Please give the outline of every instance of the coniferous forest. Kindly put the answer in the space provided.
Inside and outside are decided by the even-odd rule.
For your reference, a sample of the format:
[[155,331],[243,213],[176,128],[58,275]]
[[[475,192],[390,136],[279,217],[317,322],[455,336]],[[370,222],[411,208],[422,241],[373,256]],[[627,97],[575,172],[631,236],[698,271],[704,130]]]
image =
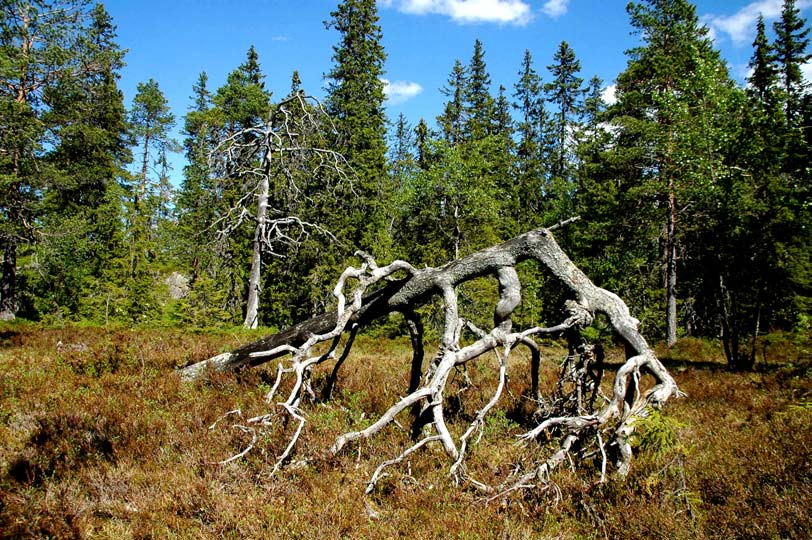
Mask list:
[[[253,46],[220,88],[209,88],[205,71],[190,91],[193,101],[185,118],[174,118],[157,80],[142,81],[131,103],[125,103],[116,83],[126,58],[116,42],[116,24],[98,3],[7,2],[2,11],[2,285],[0,295],[3,317],[56,322],[193,325],[201,328],[232,325],[283,327],[326,308],[334,280],[357,248],[385,261],[402,258],[417,266],[442,264],[534,228],[580,215],[581,221],[562,236],[563,246],[593,280],[633,303],[647,333],[673,344],[680,336],[722,337],[730,365],[746,369],[755,362],[754,338],[771,330],[808,329],[810,273],[808,206],[810,95],[800,67],[808,61],[809,27],[789,1],[769,37],[759,21],[746,88],[735,85],[689,1],[645,2],[629,5],[630,23],[642,38],[617,81],[617,101],[608,107],[600,97],[605,82],[582,73],[576,52],[563,41],[552,58],[535,59],[530,51],[517,52],[515,81],[491,81],[483,42],[472,43],[471,58],[455,61],[442,92],[447,99],[440,116],[411,125],[402,117],[387,120],[384,112],[382,35],[374,2],[347,1],[330,14],[328,24],[339,32],[323,103],[314,100],[293,72],[288,95],[274,97],[266,90],[261,61]],[[540,276],[527,276],[542,294],[523,303],[520,316],[527,322],[554,319]],[[169,183],[167,154],[180,146],[186,158],[182,186]],[[170,127],[182,123],[184,140],[172,140]]]
[[[712,424],[683,424],[665,411],[649,418],[634,446],[650,452],[625,484],[588,485],[567,469],[554,489],[527,496],[513,506],[487,506],[481,519],[458,510],[382,515],[367,502],[338,515],[334,524],[295,521],[290,537],[374,536],[374,518],[387,536],[414,526],[418,538],[475,530],[471,537],[490,537],[486,522],[501,523],[506,537],[638,537],[731,538],[802,537],[809,518],[809,334],[812,323],[812,90],[801,69],[811,60],[809,25],[791,0],[771,27],[759,17],[746,85],[737,84],[689,0],[639,0],[625,8],[639,41],[616,80],[616,101],[604,102],[605,81],[582,72],[577,52],[564,40],[550,59],[516,50],[514,80],[492,81],[487,64],[487,42],[472,42],[470,55],[449,65],[441,115],[410,124],[404,116],[386,118],[383,33],[375,0],[343,0],[325,5],[326,26],[338,35],[323,90],[304,88],[296,71],[284,96],[267,91],[263,60],[252,46],[219,88],[211,88],[205,70],[191,89],[187,115],[176,118],[157,80],[142,81],[129,104],[118,85],[127,56],[117,42],[116,23],[101,4],[85,0],[0,0],[0,337],[3,349],[28,351],[3,362],[2,458],[0,537],[288,537],[265,527],[294,517],[277,513],[288,499],[306,507],[320,496],[342,500],[360,493],[374,466],[348,484],[322,469],[353,470],[355,456],[321,457],[320,474],[301,464],[276,484],[262,471],[285,446],[272,441],[234,469],[212,469],[211,464],[246,447],[238,432],[207,440],[206,428],[228,410],[253,407],[274,383],[273,373],[218,374],[187,388],[165,372],[335,308],[335,282],[361,249],[383,265],[400,258],[417,268],[438,267],[537,228],[567,223],[555,232],[558,244],[595,284],[622,297],[661,356],[679,367],[678,383],[708,408],[679,401],[679,418],[720,416],[721,403],[742,401],[745,412],[715,433]],[[365,420],[358,410],[387,410],[371,385],[389,364],[351,372],[338,395],[340,409],[313,409],[324,427],[310,437],[330,439]],[[552,326],[561,320],[562,293],[542,267],[518,266],[523,290],[512,320],[516,327]],[[383,488],[379,507],[416,508],[428,496],[433,504],[457,505],[465,493],[447,485],[427,493],[428,482],[448,483],[443,471],[415,461],[414,479]],[[373,324],[359,346],[368,358],[403,357],[409,321],[387,316]],[[460,287],[459,302],[472,321],[493,319],[497,286],[474,281]],[[17,414],[48,376],[46,369],[79,377],[58,395]],[[126,412],[81,390],[108,384],[138,395],[138,405]],[[506,437],[523,416],[521,405],[483,423],[485,436]],[[442,298],[420,309],[427,337],[443,332]],[[747,461],[712,454],[726,440],[761,463],[746,480]],[[606,342],[607,362],[621,345],[608,327],[589,330],[589,340]],[[139,451],[163,467],[119,473]],[[169,154],[183,153],[182,182],[171,182]],[[764,510],[740,527],[728,516],[749,514],[756,505]],[[240,500],[260,513],[241,515]],[[160,481],[173,459],[183,464]],[[60,411],[58,400],[74,403],[76,410]],[[86,469],[96,471],[67,481],[68,475]],[[471,373],[475,386],[487,373]],[[702,368],[716,378],[702,382]]]

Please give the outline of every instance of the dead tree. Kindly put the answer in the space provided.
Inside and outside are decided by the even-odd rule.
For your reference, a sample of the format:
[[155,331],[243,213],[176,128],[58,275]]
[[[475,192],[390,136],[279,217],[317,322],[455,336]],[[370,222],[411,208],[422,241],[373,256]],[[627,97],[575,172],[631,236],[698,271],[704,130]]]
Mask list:
[[[551,231],[569,222],[535,230],[437,268],[416,269],[404,260],[380,267],[369,255],[358,253],[365,263],[345,269],[335,288],[337,309],[241,348],[179,370],[181,377],[188,380],[202,376],[207,369],[232,370],[278,359],[276,381],[266,398],[269,405],[297,422],[295,432],[274,466],[276,472],[290,457],[307,420],[303,402],[316,396],[309,382],[314,366],[327,362],[335,364],[327,388],[349,352],[355,333],[374,319],[398,311],[409,321],[414,347],[409,392],[366,429],[345,433],[336,439],[330,451],[335,454],[353,442],[372,437],[391,424],[403,413],[416,412],[415,443],[379,466],[368,482],[367,493],[372,491],[387,467],[393,466],[428,443],[440,443],[449,459],[450,472],[456,479],[496,496],[533,485],[548,486],[551,471],[569,457],[592,458],[599,463],[601,482],[611,464],[620,476],[628,473],[632,452],[629,440],[637,421],[678,393],[677,385],[638,331],[638,323],[620,297],[594,285],[558,246]],[[538,348],[531,338],[544,335],[566,335],[570,348],[555,395],[540,401],[536,426],[519,437],[526,444],[541,439],[557,441],[554,452],[516,468],[517,473],[501,486],[490,486],[473,479],[465,468],[465,456],[505,388],[508,357],[517,346],[525,344],[535,351],[531,375],[534,395],[538,393]],[[456,437],[447,426],[444,394],[452,372],[492,350],[499,358],[499,378],[495,392],[462,435]],[[564,320],[554,326],[514,330],[511,315],[521,300],[521,286],[515,265],[531,258],[545,266],[572,295],[566,303]],[[597,313],[605,315],[615,332],[627,344],[627,361],[617,370],[609,396],[600,393],[600,351],[581,340],[579,330],[592,324]],[[491,330],[479,329],[459,314],[456,287],[481,276],[492,276],[498,281],[499,295]],[[438,351],[423,373],[422,327],[414,309],[437,294],[443,300],[444,324]],[[248,420],[247,430],[272,422],[277,417],[273,412]],[[284,376],[294,381],[288,395],[277,401],[276,393]],[[655,383],[644,392],[639,383],[642,371],[652,375]],[[329,342],[328,351],[316,354],[315,345]],[[465,329],[474,334],[471,342],[460,342]],[[350,335],[339,354],[342,333]]]
[[[246,222],[253,222],[252,260],[248,286],[248,294],[244,326],[255,329],[258,323],[261,274],[264,253],[279,257],[280,246],[298,246],[303,238],[311,232],[317,232],[335,240],[329,232],[317,223],[309,222],[289,211],[292,202],[301,206],[312,202],[305,186],[300,185],[300,178],[317,178],[323,180],[317,192],[326,197],[334,186],[350,181],[350,168],[342,154],[326,148],[324,131],[334,129],[332,122],[319,102],[301,91],[296,91],[274,106],[267,120],[262,124],[232,133],[218,144],[211,157],[216,171],[226,178],[232,178],[241,183],[242,196],[215,224],[221,238],[227,237]],[[271,190],[272,183],[284,194],[274,207]],[[331,176],[337,181],[331,185]]]

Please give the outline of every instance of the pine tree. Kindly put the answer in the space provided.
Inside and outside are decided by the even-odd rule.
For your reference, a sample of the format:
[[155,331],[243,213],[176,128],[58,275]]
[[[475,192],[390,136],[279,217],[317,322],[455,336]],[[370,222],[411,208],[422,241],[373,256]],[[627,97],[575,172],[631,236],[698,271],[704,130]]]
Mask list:
[[331,14],[330,20],[324,24],[340,33],[339,43],[333,47],[333,66],[327,75],[327,109],[334,120],[339,137],[333,147],[345,155],[357,177],[355,189],[360,198],[349,213],[347,221],[337,233],[351,245],[367,249],[376,247],[385,228],[384,222],[386,211],[384,206],[389,197],[388,175],[386,169],[386,121],[384,107],[383,75],[386,56],[382,43],[382,34],[375,0],[343,0]]
[[[72,293],[67,290],[80,283],[79,290],[87,290],[86,277],[98,275],[105,256],[103,252],[114,244],[118,223],[114,192],[117,172],[128,156],[121,120],[123,109],[115,82],[123,53],[114,43],[115,33],[109,17],[101,6],[93,7],[86,1],[76,0],[69,10],[57,3],[32,0],[0,3],[0,126],[0,148],[0,249],[2,253],[2,277],[0,281],[0,318],[13,318],[20,305],[17,277],[19,255],[27,257],[36,237],[47,238],[39,255],[48,256],[49,272],[59,272],[58,286],[49,291],[47,310],[60,309],[63,303],[76,309],[78,290]],[[64,272],[51,264],[59,255],[53,231],[71,236],[62,246],[75,245],[69,265],[75,261],[76,267]],[[34,316],[32,305],[24,308]]]
[[[129,219],[130,277],[127,284],[128,296],[127,312],[133,321],[145,320],[156,315],[158,307],[154,289],[154,283],[158,257],[157,231],[160,223],[161,194],[159,189],[164,171],[165,154],[176,146],[170,135],[175,120],[165,96],[154,78],[144,83],[138,83],[130,113],[130,124],[137,148],[139,169],[136,174]],[[155,177],[156,165],[158,173]]]
[[13,319],[20,307],[19,294],[17,287],[19,249],[34,241],[33,226],[38,215],[38,194],[42,187],[41,176],[34,172],[39,168],[37,159],[43,143],[44,127],[41,121],[43,110],[43,94],[42,89],[64,65],[52,61],[63,45],[71,46],[70,34],[76,21],[50,9],[42,2],[31,3],[3,2],[0,20],[0,80],[5,81],[0,87],[0,146],[4,151],[0,153],[0,248],[2,252],[2,279],[0,283],[0,319]]
[[[678,252],[694,247],[680,243],[679,217],[688,226],[702,222],[700,207],[711,202],[715,181],[725,171],[723,146],[728,119],[735,117],[732,86],[726,68],[707,36],[707,29],[700,24],[693,6],[685,0],[648,0],[628,5],[632,25],[641,35],[644,44],[629,51],[629,64],[617,81],[618,102],[611,108],[609,117],[619,129],[614,149],[607,158],[620,183],[619,192],[623,194],[620,211],[628,227],[636,228],[636,234],[646,238],[639,246],[643,250],[637,255],[648,262],[652,281],[657,275],[652,239],[662,235],[661,256],[666,319],[665,334],[669,346],[677,340],[677,278]],[[626,258],[635,250],[628,245]]]

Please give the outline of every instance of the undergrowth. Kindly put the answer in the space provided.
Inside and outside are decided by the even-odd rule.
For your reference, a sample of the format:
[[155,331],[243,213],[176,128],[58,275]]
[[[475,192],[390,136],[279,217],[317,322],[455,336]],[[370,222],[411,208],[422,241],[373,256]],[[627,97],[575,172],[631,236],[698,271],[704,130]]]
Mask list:
[[[175,329],[108,330],[89,327],[48,328],[19,323],[0,326],[0,538],[400,538],[807,538],[812,526],[812,390],[808,357],[782,357],[749,374],[727,372],[711,344],[688,340],[673,350],[670,367],[686,396],[640,422],[631,474],[624,482],[611,477],[601,485],[594,469],[561,470],[553,477],[557,490],[520,492],[503,502],[485,502],[480,494],[452,484],[442,449],[429,446],[394,468],[367,502],[362,497],[366,482],[379,463],[398,454],[409,442],[408,434],[393,428],[334,457],[325,452],[340,433],[367,425],[407,390],[410,352],[407,339],[361,338],[343,368],[332,402],[308,408],[308,426],[291,465],[274,476],[268,475],[276,456],[284,451],[286,428],[283,424],[263,434],[252,452],[227,466],[214,464],[244,449],[251,438],[226,419],[209,429],[224,413],[238,409],[245,416],[266,412],[263,396],[273,381],[272,365],[236,374],[213,374],[194,384],[181,384],[172,370],[254,339],[254,334],[221,332],[190,333]],[[541,449],[513,445],[515,435],[525,430],[532,408],[527,403],[527,363],[519,358],[510,367],[510,391],[486,422],[482,440],[471,455],[468,468],[482,480],[496,484],[512,472],[512,464]],[[462,429],[493,389],[495,366],[482,363],[468,370],[473,385],[449,422],[452,429]],[[541,388],[554,388],[561,349],[546,346]],[[379,517],[370,519],[365,504],[373,505]],[[608,350],[609,367],[621,352]]]

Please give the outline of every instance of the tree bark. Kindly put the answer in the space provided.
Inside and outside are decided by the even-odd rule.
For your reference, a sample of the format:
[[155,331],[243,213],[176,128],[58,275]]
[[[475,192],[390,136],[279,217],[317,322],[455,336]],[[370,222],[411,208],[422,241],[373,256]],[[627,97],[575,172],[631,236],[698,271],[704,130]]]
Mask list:
[[17,253],[17,247],[16,242],[13,237],[5,238],[3,249],[2,276],[0,283],[0,320],[6,321],[15,319],[17,308],[16,287],[17,267],[16,269]]
[[[361,307],[350,320],[350,324],[357,324],[362,328],[375,319],[393,312],[408,312],[434,294],[442,295],[445,289],[481,276],[495,275],[500,268],[512,267],[525,260],[535,259],[545,266],[570,290],[589,305],[590,309],[607,315],[618,333],[625,339],[636,353],[646,355],[652,354],[647,344],[636,328],[637,321],[631,317],[625,304],[613,293],[596,287],[580,269],[576,267],[555,241],[549,229],[540,228],[449,263],[441,267],[417,270],[414,275],[386,283],[384,287],[365,296]],[[205,373],[207,368],[224,371],[262,364],[287,353],[283,351],[274,354],[257,356],[251,354],[275,349],[284,345],[298,347],[312,335],[326,333],[336,325],[336,312],[328,312],[314,317],[277,333],[201,362],[179,369],[181,377],[188,380],[194,379]]]
[[666,284],[666,340],[669,347],[673,346],[677,340],[677,260],[676,225],[677,218],[676,203],[676,197],[672,189],[668,195],[668,214],[666,232],[666,274],[665,278]]
[[147,124],[145,127],[146,136],[145,134],[142,156],[142,163],[141,168],[139,192],[136,198],[136,206],[138,206],[139,201],[143,201],[146,197],[148,178],[149,166],[149,146],[151,142],[149,120],[147,120]]
[[259,185],[256,222],[256,227],[254,235],[252,261],[249,279],[247,305],[244,326],[253,329],[258,326],[258,317],[259,297],[261,286],[262,251],[265,240],[269,190],[269,168],[266,164],[266,174],[263,175]]
[[[412,436],[418,440],[393,459],[382,462],[368,483],[366,494],[372,491],[386,468],[395,465],[429,442],[439,442],[452,464],[448,472],[456,479],[493,494],[497,490],[472,478],[464,462],[467,450],[483,431],[487,415],[496,406],[507,384],[507,368],[510,351],[533,336],[567,334],[571,351],[562,369],[558,390],[550,403],[539,401],[540,424],[519,437],[525,441],[554,438],[562,441],[557,451],[530,471],[503,483],[498,492],[508,493],[535,483],[549,485],[550,472],[574,453],[579,459],[602,455],[601,482],[604,478],[609,453],[617,457],[617,473],[622,476],[628,473],[632,451],[630,440],[637,421],[678,393],[676,383],[637,330],[639,323],[619,297],[594,285],[558,246],[549,228],[536,230],[439,267],[418,270],[401,260],[380,268],[370,256],[359,253],[365,264],[345,269],[333,292],[337,300],[336,309],[226,354],[180,369],[180,375],[187,380],[200,376],[208,368],[225,370],[258,364],[283,355],[291,355],[276,362],[277,379],[265,399],[273,411],[247,420],[240,428],[253,433],[253,441],[247,449],[220,463],[228,463],[244,455],[257,441],[257,431],[273,426],[281,411],[285,423],[296,422],[286,449],[278,457],[271,475],[288,461],[307,421],[302,401],[316,395],[310,383],[314,367],[325,362],[335,361],[324,395],[329,396],[339,368],[349,352],[356,331],[376,318],[394,311],[403,313],[410,325],[414,355],[411,362],[408,395],[399,399],[377,420],[360,431],[350,431],[337,437],[330,451],[335,454],[353,442],[373,437],[408,409],[413,412]],[[532,258],[547,268],[572,295],[565,303],[566,320],[555,326],[514,331],[511,317],[521,300],[521,285],[515,265]],[[498,385],[487,404],[481,408],[462,436],[457,438],[454,427],[446,421],[447,388],[453,372],[492,351],[500,364]],[[627,345],[628,358],[616,373],[609,398],[602,395],[600,407],[595,402],[600,384],[601,354],[582,339],[579,330],[593,324],[595,313],[603,313]],[[461,316],[456,286],[480,276],[491,276],[499,282],[499,299],[494,308],[493,327],[489,332],[478,328]],[[442,296],[445,322],[438,350],[423,375],[422,329],[413,309],[435,295]],[[643,371],[654,377],[654,384],[641,389],[640,378]],[[462,329],[470,328],[476,340],[461,343]],[[343,333],[350,332],[339,358],[335,360]],[[274,399],[280,387],[289,393],[285,401]],[[326,351],[315,346],[330,343]],[[537,378],[532,381],[535,400]],[[347,292],[350,280],[357,285]],[[405,272],[406,277],[388,281]],[[535,358],[530,369],[539,367]]]

